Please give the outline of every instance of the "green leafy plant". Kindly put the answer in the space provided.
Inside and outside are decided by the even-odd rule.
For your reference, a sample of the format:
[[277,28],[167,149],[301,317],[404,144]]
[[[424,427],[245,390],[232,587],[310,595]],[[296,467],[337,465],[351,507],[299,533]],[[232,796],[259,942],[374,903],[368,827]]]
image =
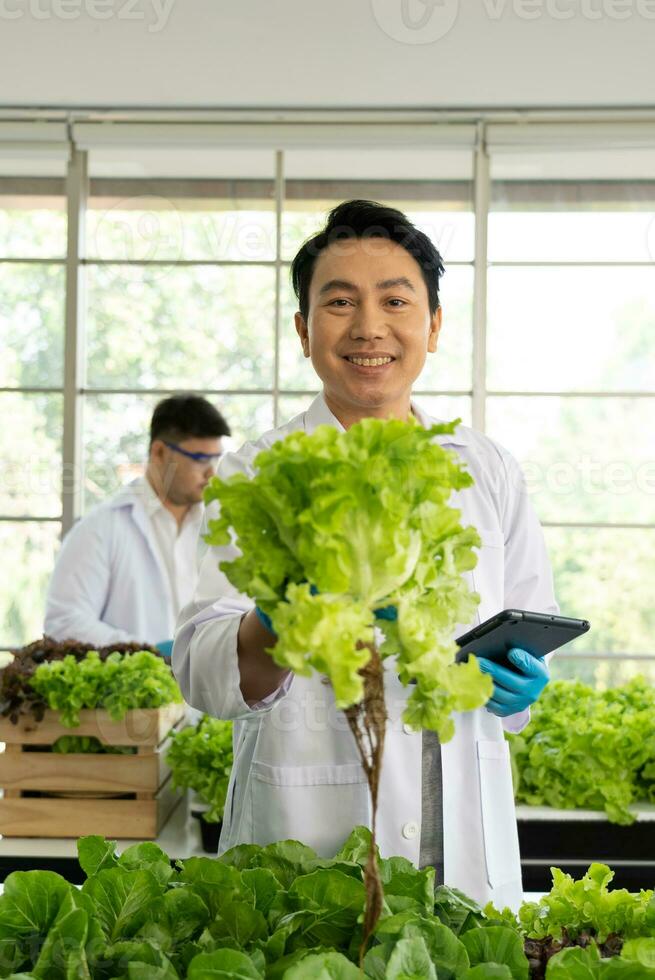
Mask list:
[[[517,921],[506,913],[487,915],[473,900],[443,885],[434,892],[434,869],[420,871],[404,858],[394,857],[379,862],[386,886],[382,914],[370,939],[361,970],[355,965],[364,928],[365,870],[371,836],[367,828],[357,827],[334,858],[322,858],[300,842],[286,841],[265,846],[239,845],[216,859],[192,857],[172,864],[167,854],[153,842],[136,843],[118,855],[115,842],[94,835],[78,841],[79,862],[87,878],[80,890],[51,871],[14,872],[7,877],[0,901],[0,976],[26,980],[173,980],[241,977],[256,980],[468,980],[583,980],[591,978],[647,980],[652,977],[655,940],[652,891],[635,894],[608,891],[609,870],[596,865],[577,883],[556,871],[553,891],[540,902],[523,906]],[[541,939],[528,939],[566,919],[557,948],[551,934]],[[602,930],[624,926],[624,938],[611,950]]]
[[62,735],[52,745],[52,752],[63,754],[135,754],[135,747],[104,744],[97,738],[93,736]]
[[204,715],[196,726],[189,726],[171,735],[171,743],[166,758],[171,770],[174,788],[193,790],[204,804],[209,804],[209,809],[202,815],[207,822],[222,821],[233,758],[232,743],[232,723]]
[[[26,646],[3,655],[3,660],[0,664],[0,716],[8,717],[12,723],[17,723],[21,716],[29,715],[37,722],[41,720],[47,705],[31,684],[33,676],[39,665],[59,661],[70,655],[78,661],[83,660],[89,651],[95,648],[90,645],[71,640],[58,642],[49,637],[45,636]],[[100,647],[95,650],[102,661],[112,653],[129,654],[145,650],[156,655],[156,650],[143,644],[126,643],[113,645],[109,647]]]
[[[367,867],[366,938],[382,911],[382,886],[375,858],[375,818],[386,722],[382,660],[394,655],[401,682],[413,685],[404,719],[417,727],[435,729],[443,743],[454,735],[452,712],[474,709],[487,701],[492,685],[472,657],[467,664],[454,664],[456,648],[452,638],[456,624],[470,620],[479,597],[469,592],[462,572],[476,565],[473,548],[481,542],[476,529],[459,525],[460,512],[447,503],[452,491],[466,488],[474,482],[454,454],[435,442],[436,435],[453,433],[457,422],[425,429],[416,422],[367,418],[342,433],[332,426],[319,426],[311,435],[296,431],[256,456],[254,478],[239,473],[226,480],[215,477],[205,491],[206,504],[220,503],[220,515],[210,520],[206,540],[213,545],[228,545],[235,537],[241,556],[219,566],[234,586],[252,597],[271,618],[278,640],[270,652],[276,663],[306,677],[316,670],[331,679],[337,707],[343,708],[356,741],[372,799],[372,846]],[[394,606],[398,618],[384,621],[385,643],[375,646],[375,613],[387,606]]]
[[182,700],[179,688],[168,665],[159,657],[147,651],[125,654],[113,652],[103,659],[96,651],[89,651],[81,660],[70,654],[61,659],[40,664],[29,679],[29,684],[49,708],[59,712],[62,724],[68,727],[79,726],[79,712],[83,709],[105,708],[114,720],[121,720],[129,710],[140,708],[155,708]]
[[552,869],[553,885],[551,892],[538,903],[525,903],[520,910],[519,919],[526,935],[537,938],[548,936],[560,938],[564,932],[574,938],[584,933],[592,935],[601,943],[614,933],[626,940],[655,934],[655,903],[652,890],[631,893],[624,889],[609,890],[608,886],[615,874],[606,864],[594,863],[580,881],[575,879],[556,868]]
[[508,736],[513,761],[516,802],[565,808],[583,807],[604,810],[611,821],[627,825],[635,819],[628,807],[638,800],[655,801],[655,689],[641,676],[620,687],[599,691],[577,681],[557,681],[550,684],[533,708],[531,725],[520,735]]
[[370,662],[375,610],[393,604],[398,610],[396,622],[384,621],[386,641],[381,649],[382,657],[396,655],[402,681],[415,681],[406,720],[438,731],[443,742],[453,736],[451,713],[484,703],[490,685],[473,660],[467,665],[453,665],[452,627],[472,616],[479,597],[469,592],[461,573],[477,563],[473,548],[481,543],[476,529],[459,525],[460,512],[446,503],[452,492],[470,486],[473,481],[454,454],[434,441],[436,435],[453,432],[458,421],[425,429],[413,421],[365,419],[343,433],[328,425],[318,427],[312,435],[296,431],[256,457],[254,479],[238,474],[225,481],[215,476],[205,492],[206,502],[219,501],[220,517],[210,520],[207,541],[214,545],[229,545],[234,530],[242,556],[220,566],[234,586],[250,595],[271,618],[279,639],[271,653],[278,663],[306,676],[314,669],[331,677],[337,705],[344,709],[362,700],[365,682],[361,671]]

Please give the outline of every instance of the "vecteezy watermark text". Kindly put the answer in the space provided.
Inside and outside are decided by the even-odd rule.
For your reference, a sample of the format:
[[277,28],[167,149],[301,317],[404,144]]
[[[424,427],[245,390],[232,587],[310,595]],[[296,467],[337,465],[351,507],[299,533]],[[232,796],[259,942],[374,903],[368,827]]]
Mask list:
[[[631,505],[651,514],[653,505],[649,502],[655,497],[655,458],[644,458],[640,460],[617,458],[596,458],[587,452],[568,458],[564,458],[543,462],[527,459],[507,472],[500,466],[488,482],[489,491],[495,496],[505,496],[509,490],[519,494],[544,495],[550,498],[571,498],[582,501],[600,498],[631,497]],[[14,513],[26,499],[51,501],[53,509],[58,502],[62,486],[62,470],[51,465],[50,457],[43,453],[27,453],[13,460],[8,460],[0,470],[0,497],[11,502]],[[132,478],[135,474],[128,464],[109,459],[105,462],[94,461],[93,474],[104,494],[116,493],[125,484],[125,474]],[[63,493],[73,493],[79,490],[83,476],[82,467],[66,464],[63,468]],[[411,463],[394,460],[392,464],[395,485],[401,489],[412,484]]]
[[93,20],[103,21],[112,19],[142,23],[146,25],[149,33],[160,33],[167,24],[176,0],[0,0],[0,20],[13,21],[28,19],[39,21],[57,20],[70,21],[76,20],[83,16]]
[[[648,21],[655,21],[655,0],[482,0],[481,8],[489,21],[500,21],[508,16],[527,21],[550,19],[556,21],[569,21],[576,18],[592,21],[609,20],[622,22],[637,16]],[[449,34],[457,21],[461,0],[370,0],[373,15],[379,26],[391,39],[405,44],[418,45],[434,43]]]
[[483,6],[490,19],[499,20],[508,12],[521,19],[534,20],[544,17],[556,20],[569,20],[578,16],[588,20],[608,19],[617,21],[626,20],[636,15],[649,20],[655,20],[655,0],[483,0]]

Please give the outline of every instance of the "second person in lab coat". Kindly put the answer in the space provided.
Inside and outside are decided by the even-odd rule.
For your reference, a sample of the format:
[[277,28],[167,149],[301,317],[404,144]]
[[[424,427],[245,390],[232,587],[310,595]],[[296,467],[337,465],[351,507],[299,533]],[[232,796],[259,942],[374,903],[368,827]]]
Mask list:
[[122,489],[116,496],[94,508],[72,528],[64,541],[54,569],[47,596],[44,632],[58,641],[72,639],[100,646],[129,642],[158,645],[162,653],[170,653],[175,621],[181,607],[192,598],[197,576],[197,541],[203,513],[202,493],[221,455],[221,438],[230,435],[229,426],[218,410],[204,398],[191,394],[178,394],[163,400],[155,408],[151,422],[148,460],[145,474]]

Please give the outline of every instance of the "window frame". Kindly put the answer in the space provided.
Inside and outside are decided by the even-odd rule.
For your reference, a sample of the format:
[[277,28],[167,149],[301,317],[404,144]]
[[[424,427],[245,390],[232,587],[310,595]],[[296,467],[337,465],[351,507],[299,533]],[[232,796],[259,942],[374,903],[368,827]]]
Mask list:
[[[84,285],[87,267],[107,261],[87,257],[85,233],[90,186],[88,167],[89,149],[75,142],[74,126],[68,135],[69,154],[65,184],[67,215],[67,250],[65,259],[30,259],[26,261],[65,264],[64,388],[0,388],[0,392],[53,393],[63,394],[63,421],[62,448],[63,468],[61,517],[0,516],[1,522],[60,521],[63,537],[82,513],[81,489],[83,485],[83,411],[85,395],[112,394],[165,395],[175,393],[173,388],[89,388],[86,381]],[[415,395],[458,395],[471,397],[472,425],[483,433],[486,429],[486,405],[488,397],[512,397],[655,398],[654,392],[495,391],[487,387],[486,349],[487,339],[487,284],[489,267],[542,266],[544,262],[488,261],[488,226],[492,195],[491,156],[495,151],[493,139],[489,147],[489,136],[497,125],[480,117],[473,126],[462,127],[474,132],[474,139],[469,148],[473,159],[473,211],[475,224],[474,255],[472,260],[447,263],[473,267],[472,368],[470,390],[415,391]],[[280,424],[280,398],[311,393],[280,387],[280,344],[282,309],[282,277],[288,272],[289,261],[282,256],[283,215],[285,204],[285,151],[284,147],[274,152],[275,258],[256,262],[168,260],[160,264],[193,266],[203,264],[272,266],[275,272],[274,349],[273,388],[251,389],[197,389],[207,395],[248,394],[271,395],[273,400],[273,425]],[[543,527],[585,528],[589,527],[654,529],[650,524],[542,521]],[[655,660],[655,654],[605,653],[599,651],[592,654],[562,653],[560,657],[568,659]],[[122,260],[112,264],[148,265],[148,260]],[[55,178],[42,178],[53,187],[63,182]],[[556,266],[579,265],[588,263],[561,261]],[[24,260],[0,256],[0,263]],[[417,124],[411,120],[406,126],[408,135]],[[106,177],[97,181],[106,188],[111,184]],[[151,188],[158,182],[150,177],[147,183]],[[575,127],[584,129],[585,123],[580,120]],[[396,134],[403,126],[395,121]],[[548,149],[548,143],[542,143],[540,149]],[[606,266],[623,263],[602,262]],[[269,126],[271,136],[276,127]]]

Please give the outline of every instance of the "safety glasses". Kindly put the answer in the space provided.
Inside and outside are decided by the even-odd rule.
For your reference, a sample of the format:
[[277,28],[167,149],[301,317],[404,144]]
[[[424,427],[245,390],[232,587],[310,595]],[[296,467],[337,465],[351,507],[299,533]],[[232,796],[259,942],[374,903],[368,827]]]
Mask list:
[[199,452],[191,452],[174,443],[162,440],[167,447],[173,451],[178,453],[200,464],[207,463],[215,464],[221,456],[222,453],[211,454]]

